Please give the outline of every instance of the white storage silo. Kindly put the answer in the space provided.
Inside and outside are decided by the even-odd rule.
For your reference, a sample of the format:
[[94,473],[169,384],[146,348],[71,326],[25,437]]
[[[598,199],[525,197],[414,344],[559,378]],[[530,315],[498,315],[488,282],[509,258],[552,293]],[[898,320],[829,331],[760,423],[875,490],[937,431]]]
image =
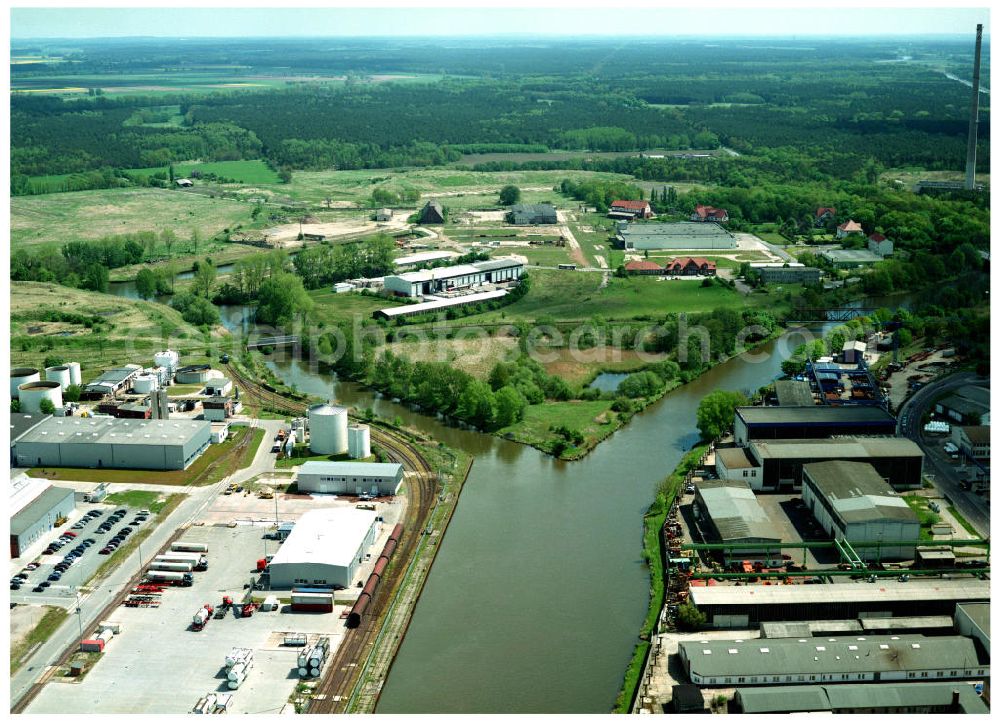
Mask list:
[[45,372],[46,380],[59,383],[61,390],[66,390],[71,383],[71,379],[70,368],[65,365],[46,367]]
[[61,387],[59,383],[54,381],[36,381],[21,384],[18,389],[18,395],[21,405],[21,413],[40,413],[42,400],[50,400],[57,410],[63,406]]
[[179,366],[179,356],[177,352],[168,349],[164,351],[159,352],[154,355],[154,364],[158,367],[166,367],[172,374]]
[[159,385],[159,380],[157,375],[153,374],[143,374],[135,377],[133,381],[133,392],[140,394],[150,393],[158,389]]
[[348,428],[348,448],[349,456],[354,459],[362,459],[367,458],[371,455],[370,438],[370,430],[369,426],[361,424],[353,425]]
[[308,411],[310,438],[310,450],[317,454],[339,454],[346,453],[348,449],[347,431],[348,425],[347,408],[324,403],[311,406]]
[[79,362],[69,362],[67,365],[70,371],[70,381],[72,385],[82,385],[81,366]]
[[29,367],[11,368],[10,377],[11,399],[18,399],[18,389],[20,385],[40,381],[40,375],[39,370]]

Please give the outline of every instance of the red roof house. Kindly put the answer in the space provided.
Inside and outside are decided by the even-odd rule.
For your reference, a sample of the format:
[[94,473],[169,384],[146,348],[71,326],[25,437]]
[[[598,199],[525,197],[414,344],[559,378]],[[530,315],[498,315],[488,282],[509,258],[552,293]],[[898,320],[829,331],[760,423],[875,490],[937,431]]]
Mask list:
[[725,222],[729,220],[728,214],[725,209],[719,209],[709,206],[697,205],[694,212],[691,217],[691,221],[710,222]]
[[624,267],[626,272],[630,274],[637,274],[658,275],[663,273],[664,269],[659,265],[654,262],[647,260],[634,260],[626,263]]
[[827,219],[835,217],[836,213],[836,208],[821,207],[816,210],[815,221],[817,226],[821,226]]
[[634,200],[614,200],[610,206],[610,213],[617,215],[626,215],[631,217],[650,218],[653,216],[653,212],[648,201]]
[[674,258],[664,269],[665,274],[674,275],[688,276],[695,275],[714,276],[716,273],[716,264],[712,261],[703,258],[693,257]]
[[863,234],[863,230],[860,224],[852,220],[848,220],[848,221],[838,226],[836,236],[838,238],[842,238],[852,234]]

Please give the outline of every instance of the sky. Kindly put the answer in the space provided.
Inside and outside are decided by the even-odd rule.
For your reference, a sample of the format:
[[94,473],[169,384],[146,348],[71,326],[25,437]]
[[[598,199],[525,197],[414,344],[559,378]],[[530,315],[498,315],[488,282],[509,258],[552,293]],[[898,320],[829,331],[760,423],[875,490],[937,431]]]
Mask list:
[[984,23],[988,34],[989,11],[986,7],[942,8],[915,0],[906,4],[919,7],[849,7],[852,2],[841,2],[835,7],[800,8],[793,5],[727,8],[711,0],[699,3],[697,7],[662,7],[667,3],[631,0],[624,12],[614,11],[614,4],[595,5],[591,0],[559,4],[544,0],[528,7],[509,7],[515,5],[532,5],[521,0],[508,1],[505,8],[468,9],[460,5],[448,7],[353,7],[226,7],[185,7],[183,0],[167,8],[129,7],[113,0],[101,3],[119,7],[85,8],[63,0],[60,7],[21,7],[10,10],[10,36],[15,39],[149,36],[172,37],[263,37],[483,35],[515,34],[588,35],[675,35],[827,37],[875,35],[969,34],[977,23]]

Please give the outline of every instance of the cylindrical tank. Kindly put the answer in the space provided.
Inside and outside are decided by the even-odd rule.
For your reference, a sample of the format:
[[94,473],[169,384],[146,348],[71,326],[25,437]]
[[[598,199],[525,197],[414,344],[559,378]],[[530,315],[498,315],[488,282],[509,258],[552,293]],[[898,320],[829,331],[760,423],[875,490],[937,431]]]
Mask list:
[[27,383],[38,382],[40,379],[40,375],[37,369],[29,367],[12,368],[10,373],[11,399],[17,399],[19,386]]
[[46,367],[45,372],[46,380],[59,383],[62,391],[68,388],[71,383],[71,376],[69,367],[65,365]]
[[307,677],[309,674],[309,668],[304,666],[298,668],[298,673],[300,677]]
[[346,453],[348,449],[348,412],[346,408],[325,403],[312,405],[308,411],[310,438],[309,448],[314,454],[339,454]]
[[195,384],[207,382],[210,378],[211,368],[207,365],[204,364],[200,365],[192,365],[176,370],[175,378],[178,384]]
[[133,392],[138,393],[150,393],[158,389],[159,380],[157,375],[151,374],[143,374],[135,377],[133,381]]
[[369,426],[362,424],[359,424],[348,427],[348,439],[349,457],[356,459],[362,459],[367,458],[371,455],[370,434]]
[[79,362],[70,362],[66,364],[70,371],[71,385],[82,385],[81,366]]
[[174,372],[179,367],[179,356],[177,352],[168,349],[164,351],[156,353],[154,356],[154,364],[160,367],[164,367]]
[[30,413],[40,413],[42,400],[49,400],[58,410],[63,404],[61,384],[54,381],[38,381],[21,384],[18,388],[18,395],[21,405],[21,412]]

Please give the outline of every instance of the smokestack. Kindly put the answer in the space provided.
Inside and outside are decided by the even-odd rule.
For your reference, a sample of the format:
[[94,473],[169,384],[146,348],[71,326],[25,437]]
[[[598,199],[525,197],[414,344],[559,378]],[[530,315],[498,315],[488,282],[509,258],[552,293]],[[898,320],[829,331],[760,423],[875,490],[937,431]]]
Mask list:
[[982,24],[978,24],[977,28],[974,65],[972,85],[972,97],[970,110],[965,189],[970,190],[975,189],[976,146],[977,142],[979,101],[980,85],[980,69],[982,34]]

